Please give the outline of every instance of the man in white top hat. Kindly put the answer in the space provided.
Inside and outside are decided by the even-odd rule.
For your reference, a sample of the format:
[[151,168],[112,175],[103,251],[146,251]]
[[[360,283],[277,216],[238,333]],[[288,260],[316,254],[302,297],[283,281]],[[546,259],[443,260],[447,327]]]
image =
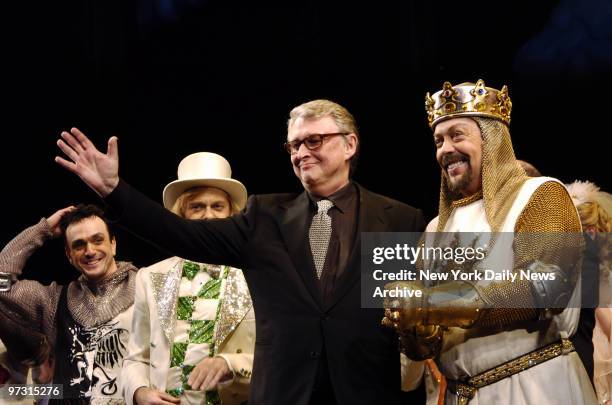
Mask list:
[[[248,400],[249,387],[255,340],[255,320],[250,296],[242,271],[233,267],[192,262],[178,257],[172,257],[141,270],[136,281],[135,305],[132,334],[128,346],[128,355],[124,362],[124,395],[127,403],[140,405],[181,403],[186,404],[240,404]],[[162,193],[164,206],[180,217],[192,220],[207,220],[215,218],[225,218],[244,209],[248,193],[242,183],[232,178],[230,165],[222,156],[213,153],[201,152],[189,155],[180,162],[178,169],[178,179],[167,185]]]

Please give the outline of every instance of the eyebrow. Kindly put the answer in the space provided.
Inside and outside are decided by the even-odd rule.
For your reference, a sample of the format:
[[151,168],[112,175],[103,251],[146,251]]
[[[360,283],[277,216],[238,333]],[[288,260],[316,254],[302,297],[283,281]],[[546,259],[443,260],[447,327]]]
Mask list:
[[96,238],[100,238],[105,239],[105,235],[103,233],[99,232],[92,235],[91,235],[87,238],[81,238],[74,240],[71,244],[71,246],[75,246],[83,243],[88,239],[90,240]]

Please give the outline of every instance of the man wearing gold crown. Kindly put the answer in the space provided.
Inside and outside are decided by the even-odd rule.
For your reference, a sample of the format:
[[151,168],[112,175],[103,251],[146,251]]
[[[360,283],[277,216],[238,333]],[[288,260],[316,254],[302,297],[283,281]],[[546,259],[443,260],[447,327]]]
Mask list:
[[[597,403],[589,379],[569,339],[576,331],[580,308],[579,263],[582,250],[579,220],[566,189],[558,180],[546,177],[528,178],[515,158],[508,128],[512,106],[506,85],[500,91],[486,86],[481,79],[476,83],[465,83],[454,86],[446,82],[443,89],[432,96],[425,95],[429,124],[433,131],[437,160],[442,170],[439,215],[429,223],[424,241],[442,240],[449,235],[457,241],[469,232],[484,240],[485,257],[466,266],[461,271],[491,269],[499,275],[504,268],[521,275],[520,269],[547,276],[535,281],[518,277],[514,280],[464,281],[454,279],[438,284],[425,281],[418,286],[423,289],[423,297],[401,298],[387,301],[383,324],[393,327],[399,332],[403,350],[412,359],[434,358],[447,381],[446,404],[588,404]],[[423,267],[440,269],[435,261],[423,259]],[[386,287],[414,287],[411,282],[397,282]]]

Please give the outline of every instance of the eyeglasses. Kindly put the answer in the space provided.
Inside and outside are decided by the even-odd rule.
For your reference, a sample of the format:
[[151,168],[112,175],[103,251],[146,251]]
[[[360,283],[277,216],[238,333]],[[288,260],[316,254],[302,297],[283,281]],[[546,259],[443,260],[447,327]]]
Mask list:
[[289,142],[284,143],[284,146],[287,152],[291,155],[296,154],[303,143],[308,150],[315,150],[322,146],[324,139],[328,137],[341,135],[344,136],[349,134],[349,132],[338,132],[336,133],[312,134],[306,137],[302,140],[296,140]]

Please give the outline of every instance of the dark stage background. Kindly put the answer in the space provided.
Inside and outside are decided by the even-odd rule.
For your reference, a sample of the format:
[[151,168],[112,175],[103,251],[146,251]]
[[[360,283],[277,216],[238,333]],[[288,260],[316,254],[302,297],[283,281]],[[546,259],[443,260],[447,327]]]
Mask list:
[[[70,0],[59,2],[21,2],[5,14],[3,62],[8,69],[3,82],[4,111],[2,218],[0,241],[4,244],[25,227],[69,204],[99,201],[80,180],[53,163],[59,131],[77,125],[103,149],[109,136],[118,135],[122,177],[159,202],[164,185],[176,178],[177,163],[190,152],[216,151],[230,160],[235,176],[253,193],[301,191],[282,146],[288,111],[295,105],[314,98],[328,98],[344,105],[356,116],[362,135],[362,153],[355,179],[369,189],[423,208],[429,219],[436,214],[439,180],[432,139],[424,114],[424,92],[440,90],[443,81],[474,81],[481,77],[492,88],[508,83],[514,104],[511,129],[517,156],[535,164],[543,173],[563,180],[590,179],[609,191],[609,116],[612,111],[612,14],[609,0],[506,2],[336,2],[317,0],[281,3],[201,0],[81,1]],[[45,281],[67,280],[76,275],[63,257],[61,241],[55,241],[32,257],[25,275]],[[119,256],[146,265],[167,256],[123,231],[119,233]]]

